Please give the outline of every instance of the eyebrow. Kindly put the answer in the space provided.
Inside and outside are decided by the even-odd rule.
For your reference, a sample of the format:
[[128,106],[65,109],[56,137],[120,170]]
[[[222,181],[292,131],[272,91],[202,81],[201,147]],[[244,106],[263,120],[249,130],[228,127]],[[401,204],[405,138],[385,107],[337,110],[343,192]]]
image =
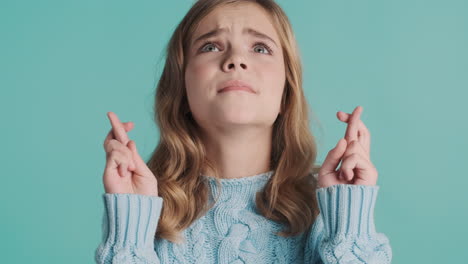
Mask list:
[[[216,36],[217,36],[228,31],[227,28],[215,28],[215,29],[208,32],[198,37],[193,41],[192,45],[196,43],[201,40]],[[263,39],[271,41],[274,45],[278,47],[275,41],[271,38],[265,34],[251,28],[246,28],[243,30],[243,34],[247,34]]]

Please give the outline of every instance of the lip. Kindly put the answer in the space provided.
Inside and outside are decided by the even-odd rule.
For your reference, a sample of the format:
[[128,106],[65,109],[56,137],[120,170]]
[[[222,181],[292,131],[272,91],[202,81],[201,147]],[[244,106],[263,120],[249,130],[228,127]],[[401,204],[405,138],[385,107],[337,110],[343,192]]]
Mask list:
[[218,90],[219,93],[224,92],[235,90],[243,90],[248,92],[255,93],[255,92],[252,88],[248,83],[241,80],[231,80],[226,82],[225,82],[220,85],[221,89]]

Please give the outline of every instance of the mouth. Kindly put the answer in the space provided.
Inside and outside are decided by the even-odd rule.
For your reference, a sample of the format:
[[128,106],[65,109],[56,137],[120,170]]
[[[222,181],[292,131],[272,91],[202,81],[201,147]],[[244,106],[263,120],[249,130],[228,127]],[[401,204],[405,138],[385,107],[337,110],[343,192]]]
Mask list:
[[253,93],[255,94],[255,92],[250,85],[246,82],[239,80],[232,80],[225,82],[220,86],[222,88],[218,90],[218,94],[219,93],[230,91],[243,91]]

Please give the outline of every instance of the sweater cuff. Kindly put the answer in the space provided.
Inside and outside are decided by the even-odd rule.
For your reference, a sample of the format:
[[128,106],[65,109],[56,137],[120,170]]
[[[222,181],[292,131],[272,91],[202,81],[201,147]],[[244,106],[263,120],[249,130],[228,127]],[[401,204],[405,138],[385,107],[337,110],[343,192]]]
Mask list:
[[106,242],[119,247],[123,247],[127,245],[131,245],[144,248],[149,246],[154,247],[154,237],[162,208],[163,201],[162,197],[135,194],[109,193],[105,193],[102,195],[105,210],[103,219],[104,233]]
[[374,222],[374,208],[379,188],[379,186],[342,184],[339,184],[317,189],[316,195],[323,222],[325,226],[325,231],[328,238],[343,238],[352,237],[371,236],[376,232]]

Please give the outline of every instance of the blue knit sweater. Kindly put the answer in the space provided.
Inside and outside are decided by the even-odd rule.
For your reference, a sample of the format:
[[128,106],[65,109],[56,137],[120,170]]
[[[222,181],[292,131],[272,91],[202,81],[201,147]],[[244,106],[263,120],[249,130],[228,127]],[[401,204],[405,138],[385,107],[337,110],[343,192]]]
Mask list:
[[[283,226],[264,217],[255,210],[255,194],[262,189],[274,171],[264,173],[242,178],[228,179],[221,179],[222,187],[220,198],[212,208],[202,217],[193,222],[191,226],[184,230],[185,243],[177,244],[164,239],[153,239],[158,224],[163,202],[161,197],[132,194],[103,194],[104,208],[102,227],[102,239],[95,251],[95,263],[162,263],[166,264],[181,263],[209,263],[232,264],[251,263],[255,264],[270,263],[308,263],[313,264],[326,263],[391,263],[392,251],[387,237],[382,233],[377,233],[375,228],[373,214],[379,186],[370,186],[341,184],[315,190],[320,212],[310,230],[294,237],[282,237],[273,233],[282,230]],[[211,188],[210,199],[218,195],[214,178],[203,176],[207,179]]]

